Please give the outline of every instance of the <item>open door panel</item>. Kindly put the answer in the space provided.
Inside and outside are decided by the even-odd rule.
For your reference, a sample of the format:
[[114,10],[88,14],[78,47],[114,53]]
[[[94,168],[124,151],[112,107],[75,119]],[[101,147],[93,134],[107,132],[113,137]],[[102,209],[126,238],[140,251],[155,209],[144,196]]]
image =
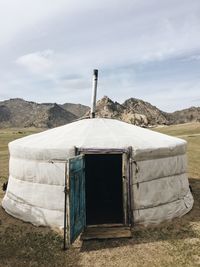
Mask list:
[[70,234],[68,236],[68,243],[71,244],[73,243],[83,230],[86,224],[86,220],[85,199],[85,164],[84,155],[80,155],[82,156],[77,156],[73,158],[69,159],[68,170],[68,186],[69,190],[68,209],[69,214],[68,219],[68,229]]

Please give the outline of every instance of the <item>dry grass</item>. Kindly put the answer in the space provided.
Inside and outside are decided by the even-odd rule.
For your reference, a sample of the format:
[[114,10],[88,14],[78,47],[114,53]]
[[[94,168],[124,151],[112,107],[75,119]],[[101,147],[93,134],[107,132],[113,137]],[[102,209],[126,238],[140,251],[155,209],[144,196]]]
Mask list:
[[[62,242],[62,237],[55,232],[48,228],[39,227],[39,228],[11,217],[0,208],[0,266],[21,266],[19,267],[28,266],[88,266],[124,266],[122,267],[131,266],[160,266],[200,266],[200,174],[200,166],[199,162],[200,154],[200,139],[198,135],[200,132],[200,123],[187,125],[173,126],[155,129],[158,131],[171,134],[175,136],[181,136],[188,141],[189,174],[191,178],[190,182],[193,188],[193,193],[195,201],[193,210],[188,214],[182,218],[153,228],[139,229],[134,229],[133,238],[129,239],[94,241],[85,242],[77,241],[68,251],[64,252],[61,250]],[[7,177],[7,158],[6,143],[10,140],[23,135],[8,131],[5,135],[0,130],[0,156],[1,176]],[[6,179],[1,177],[0,184]],[[24,135],[31,133],[25,132]]]
[[189,163],[188,165],[188,169],[189,177],[196,178],[200,178],[200,123],[188,123],[186,124],[182,124],[173,126],[165,127],[160,127],[153,129],[155,130],[165,134],[167,134],[185,139],[188,143],[187,154]]
[[0,172],[0,177],[7,177],[8,175],[8,162],[9,156],[8,147],[8,143],[16,139],[32,134],[42,131],[42,129],[30,128],[20,129],[16,129],[16,128],[14,129],[0,129],[0,167],[1,165]]

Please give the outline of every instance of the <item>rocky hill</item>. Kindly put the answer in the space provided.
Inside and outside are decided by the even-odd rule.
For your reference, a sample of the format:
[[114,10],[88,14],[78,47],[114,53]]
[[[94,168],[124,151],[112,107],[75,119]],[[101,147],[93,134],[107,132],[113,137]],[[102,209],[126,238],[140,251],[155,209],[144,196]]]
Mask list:
[[196,122],[200,122],[200,107],[189,107],[191,108],[180,110],[181,111],[176,111],[172,113],[168,114],[167,115],[166,117],[168,118],[169,124],[174,124],[185,123],[193,121]]
[[59,105],[64,109],[70,112],[79,118],[84,116],[89,110],[90,108],[87,106],[80,104],[66,103],[62,105]]
[[120,120],[137,125],[144,126],[162,125],[166,125],[184,123],[196,121],[194,122],[200,122],[200,107],[193,107],[171,113],[164,112],[151,104],[140,99],[132,98],[128,99],[123,103],[114,102],[105,95],[102,99],[97,102],[96,113],[96,117],[104,117],[120,119]]
[[168,120],[165,116],[164,112],[163,112],[154,106],[147,102],[145,102],[139,99],[131,98],[127,100],[122,104],[117,103],[119,102],[114,102],[106,96],[105,95],[102,99],[97,102],[96,112],[96,116],[99,117],[103,117],[114,118],[119,119],[132,124],[144,126],[151,125],[164,124],[168,124]]
[[149,103],[139,99],[134,98],[130,98],[123,103],[123,107],[124,105],[130,114],[131,113],[141,114],[146,117],[145,121],[148,125],[167,124],[168,124],[168,120],[166,117],[165,113],[157,108],[157,107],[152,105]]
[[46,128],[50,128],[65,124],[77,119],[77,116],[66,110],[61,107],[55,103],[53,104],[38,104],[33,102],[26,101],[22,99],[16,98],[0,102],[0,127],[31,127]]
[[[50,128],[69,123],[81,117],[88,117],[90,114],[89,107],[79,104],[66,103],[62,105],[59,105],[55,103],[47,103],[39,104],[27,101],[17,98],[0,102],[0,127],[29,127]],[[105,117],[118,119],[130,123],[142,126],[163,125],[175,124],[196,121],[200,122],[200,107],[193,107],[171,113],[164,112],[149,103],[139,99],[131,98],[121,104],[113,101],[105,95],[102,99],[97,102],[96,109],[96,117]]]
[[109,98],[106,96],[105,95],[102,99],[97,102],[96,111],[96,117],[102,117],[113,118],[117,119],[130,123],[138,125],[147,125],[148,123],[147,119],[145,115],[134,112],[130,110],[123,104],[117,103],[119,102],[114,102]]

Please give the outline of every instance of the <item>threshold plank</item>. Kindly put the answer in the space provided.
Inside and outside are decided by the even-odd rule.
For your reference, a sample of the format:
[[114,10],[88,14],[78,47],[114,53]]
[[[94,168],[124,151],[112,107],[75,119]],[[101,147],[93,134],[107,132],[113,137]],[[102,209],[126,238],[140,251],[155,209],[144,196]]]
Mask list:
[[99,227],[87,227],[83,233],[82,232],[81,238],[82,240],[101,239],[122,238],[128,238],[132,237],[132,233],[131,232],[130,227],[119,226],[115,227],[103,227],[97,226]]

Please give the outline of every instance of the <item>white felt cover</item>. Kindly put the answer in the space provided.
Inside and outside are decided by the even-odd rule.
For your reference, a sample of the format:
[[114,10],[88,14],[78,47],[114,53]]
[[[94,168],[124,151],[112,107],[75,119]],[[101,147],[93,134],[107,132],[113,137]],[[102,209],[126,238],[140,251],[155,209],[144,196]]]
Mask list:
[[132,176],[131,183],[133,215],[133,223],[148,225],[154,223],[159,223],[163,221],[182,216],[192,208],[193,203],[193,199],[189,189],[187,174],[187,162],[185,154],[186,150],[186,141],[149,130],[116,120],[108,119],[85,119],[69,124],[16,140],[9,144],[10,159],[9,168],[10,176],[7,191],[2,203],[5,210],[10,214],[25,221],[38,225],[47,225],[59,227],[63,227],[64,211],[64,185],[66,160],[75,155],[75,147],[82,148],[102,148],[100,149],[125,148],[132,147],[133,152],[132,157]]

